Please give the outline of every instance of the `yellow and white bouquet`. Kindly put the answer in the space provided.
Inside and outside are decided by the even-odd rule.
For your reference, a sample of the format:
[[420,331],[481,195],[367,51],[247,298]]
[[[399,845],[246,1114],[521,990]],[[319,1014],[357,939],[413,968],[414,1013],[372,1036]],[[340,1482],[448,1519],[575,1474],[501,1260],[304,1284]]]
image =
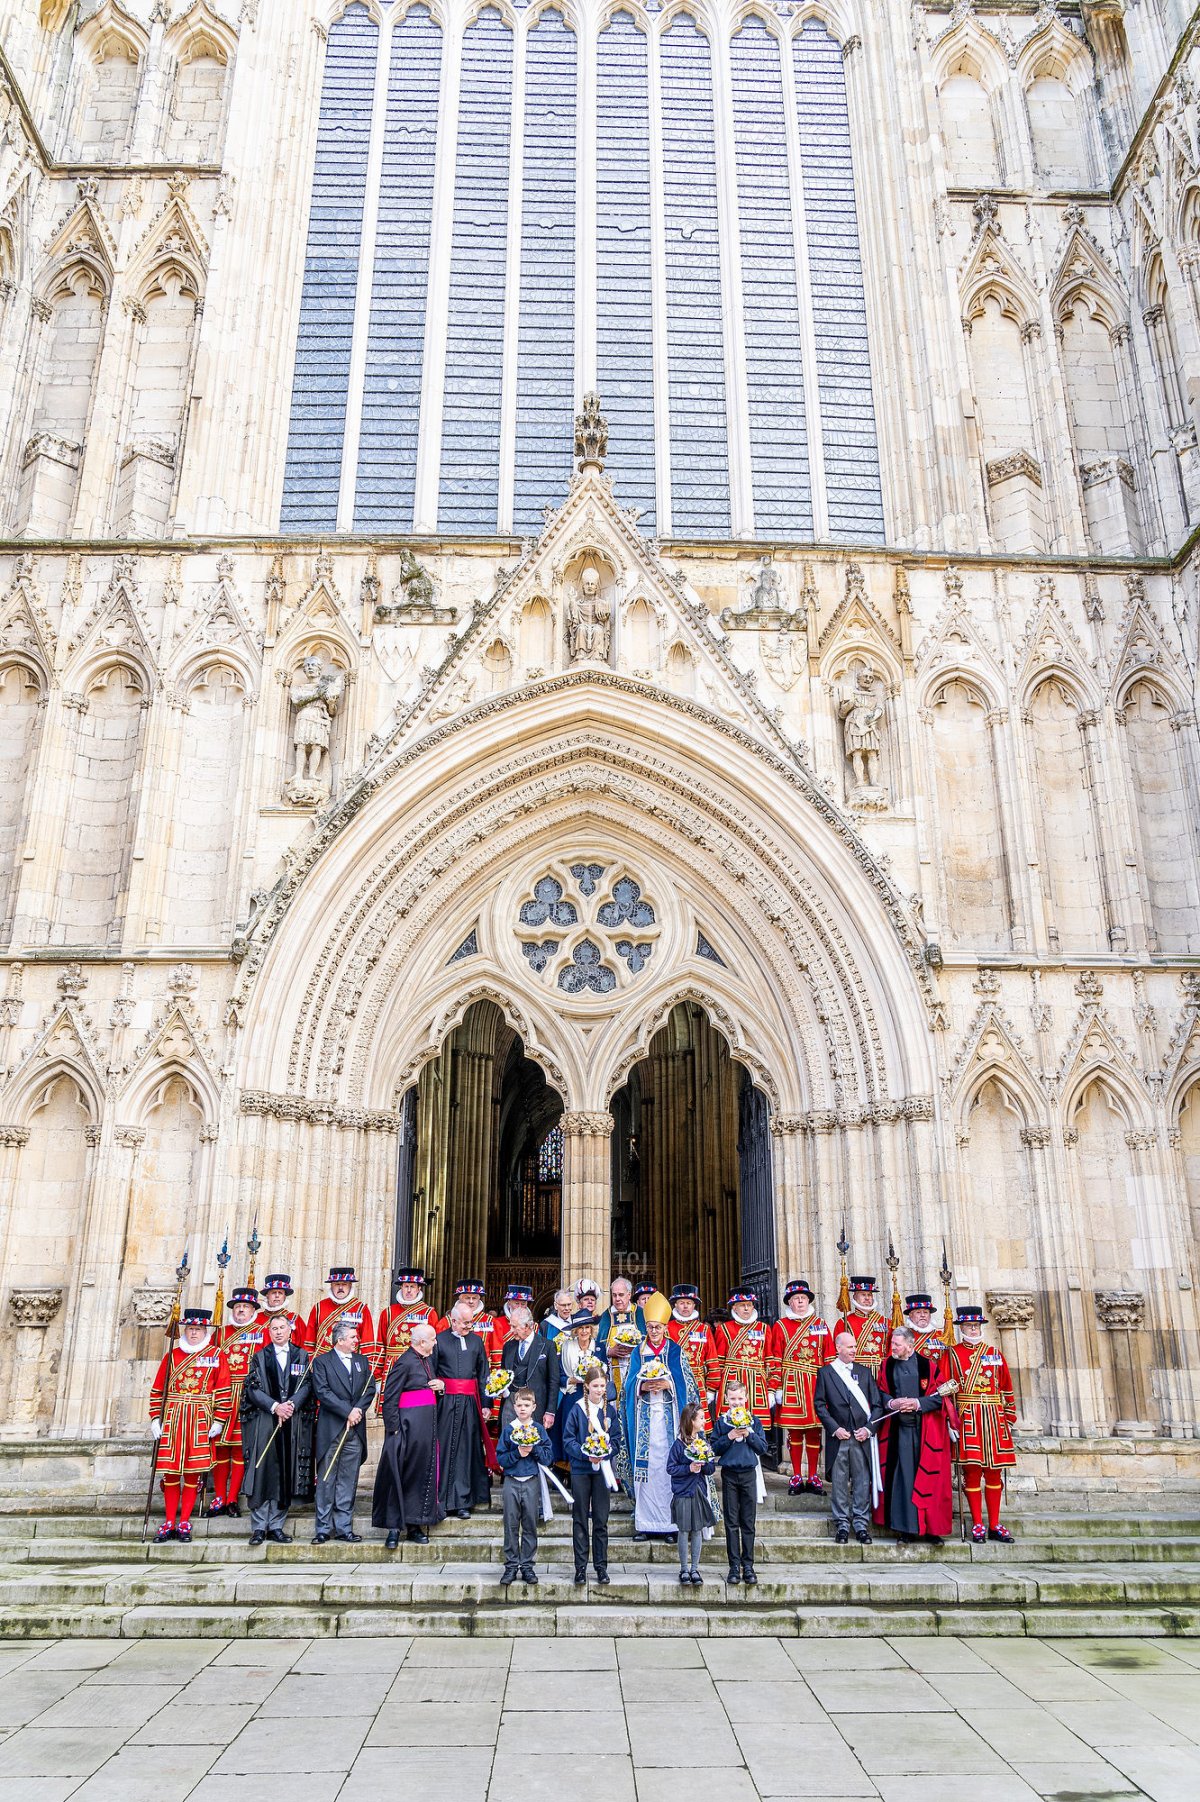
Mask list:
[[713,1459],[713,1452],[711,1446],[702,1436],[698,1435],[684,1444],[689,1461],[702,1464],[709,1462]]
[[668,1368],[662,1360],[656,1358],[652,1358],[641,1367],[638,1373],[638,1382],[647,1382],[670,1381],[670,1374]]
[[511,1431],[511,1442],[518,1447],[526,1446],[535,1447],[539,1444],[539,1430],[537,1425],[532,1421],[525,1423],[513,1420]]
[[491,1400],[498,1400],[506,1396],[513,1382],[513,1371],[497,1369],[490,1374],[486,1380],[485,1387],[485,1394]]
[[738,1407],[728,1410],[728,1418],[732,1427],[739,1429],[751,1429],[754,1425],[754,1416],[748,1408]]
[[586,1356],[580,1360],[575,1373],[576,1378],[581,1385],[586,1384],[591,1377],[597,1374],[607,1374],[605,1365],[601,1359],[593,1356]]
[[583,1452],[590,1459],[602,1461],[612,1457],[612,1446],[610,1436],[601,1430],[595,1429],[588,1433],[583,1442]]
[[642,1343],[642,1334],[634,1323],[625,1323],[617,1326],[609,1336],[609,1343],[618,1347],[631,1350],[638,1348]]

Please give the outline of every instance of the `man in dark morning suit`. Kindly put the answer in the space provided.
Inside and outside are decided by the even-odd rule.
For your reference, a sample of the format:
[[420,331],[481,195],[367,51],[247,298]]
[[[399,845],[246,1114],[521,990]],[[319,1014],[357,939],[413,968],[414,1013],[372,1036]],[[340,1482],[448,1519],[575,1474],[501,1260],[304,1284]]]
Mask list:
[[360,1468],[367,1455],[366,1411],[374,1397],[376,1386],[370,1358],[360,1353],[358,1325],[339,1321],[333,1330],[332,1349],[313,1358],[312,1381],[319,1410],[316,1432],[316,1528],[312,1543],[323,1544],[332,1536],[344,1541],[356,1542],[362,1537],[353,1531],[353,1508]]
[[831,1483],[831,1501],[836,1543],[847,1544],[852,1526],[858,1543],[868,1544],[872,1497],[872,1473],[878,1454],[872,1438],[886,1406],[870,1366],[855,1361],[856,1340],[853,1332],[843,1331],[835,1337],[835,1358],[819,1371],[814,1392],[814,1409],[825,1430],[826,1476]]
[[312,1493],[312,1392],[307,1349],[293,1344],[286,1310],[272,1314],[267,1343],[253,1356],[242,1392],[242,1445],[245,1468],[243,1489],[250,1506],[251,1546],[265,1542],[288,1543],[290,1537],[285,1530],[289,1508],[295,1501],[306,1501]]
[[512,1396],[518,1388],[528,1387],[535,1395],[534,1419],[547,1429],[554,1424],[560,1384],[560,1366],[558,1354],[552,1341],[539,1331],[528,1307],[514,1308],[510,1316],[510,1331],[501,1351],[500,1368],[513,1372],[514,1380],[503,1402],[500,1418],[501,1433],[513,1418]]

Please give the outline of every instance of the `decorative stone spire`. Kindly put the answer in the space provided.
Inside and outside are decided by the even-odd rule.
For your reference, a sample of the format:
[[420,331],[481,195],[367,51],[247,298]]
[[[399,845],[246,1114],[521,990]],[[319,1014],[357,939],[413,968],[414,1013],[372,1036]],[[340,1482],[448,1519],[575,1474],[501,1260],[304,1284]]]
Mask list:
[[583,397],[583,411],[575,418],[575,452],[580,473],[589,470],[603,471],[607,448],[607,422],[600,412],[600,401],[598,393],[590,392]]

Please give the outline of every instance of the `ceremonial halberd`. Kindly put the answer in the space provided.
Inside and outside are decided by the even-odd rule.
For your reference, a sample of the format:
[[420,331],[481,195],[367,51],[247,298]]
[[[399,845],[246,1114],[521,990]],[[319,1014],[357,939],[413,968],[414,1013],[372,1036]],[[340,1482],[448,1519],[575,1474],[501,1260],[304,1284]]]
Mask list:
[[332,1258],[354,1257],[372,1320],[405,1260],[422,1262],[440,1315],[459,1276],[535,1288],[615,1269],[698,1285],[708,1307],[742,1285],[772,1314],[783,1278],[803,1276],[834,1323],[842,1216],[857,1268],[882,1273],[890,1232],[904,1283],[933,1289],[945,1239],[958,1301],[982,1300],[1013,1378],[1029,1481],[1116,1468],[1105,1438],[1154,1443],[1145,1480],[1168,1484],[1195,1465],[1200,1103],[1200,859],[1196,724],[1200,151],[1194,28],[1153,0],[1140,7],[828,3],[681,6],[326,0],[310,4],[0,1],[0,1283],[0,1420],[33,1484],[37,1444],[71,1442],[71,1481],[144,1484],[145,1408],[185,1237],[198,1301],[214,1301],[217,1246],[261,1239],[261,1268],[289,1269],[306,1320]]

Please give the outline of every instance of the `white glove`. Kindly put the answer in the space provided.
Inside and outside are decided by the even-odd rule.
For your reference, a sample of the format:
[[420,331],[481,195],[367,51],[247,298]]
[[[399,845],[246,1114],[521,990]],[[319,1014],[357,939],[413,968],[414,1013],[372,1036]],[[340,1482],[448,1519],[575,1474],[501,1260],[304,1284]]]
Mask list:
[[223,1423],[217,1421],[210,1430],[208,1436],[210,1440],[216,1439],[221,1433],[223,1429]]
[[708,1405],[709,1404],[713,1403],[716,1398],[716,1391],[708,1391],[707,1396]]
[[771,1393],[770,1401],[770,1405],[774,1407],[781,1405],[782,1399],[782,1390],[776,1390]]
[[162,1424],[161,1420],[156,1418],[149,1424],[153,1440],[158,1440],[162,1432]]

